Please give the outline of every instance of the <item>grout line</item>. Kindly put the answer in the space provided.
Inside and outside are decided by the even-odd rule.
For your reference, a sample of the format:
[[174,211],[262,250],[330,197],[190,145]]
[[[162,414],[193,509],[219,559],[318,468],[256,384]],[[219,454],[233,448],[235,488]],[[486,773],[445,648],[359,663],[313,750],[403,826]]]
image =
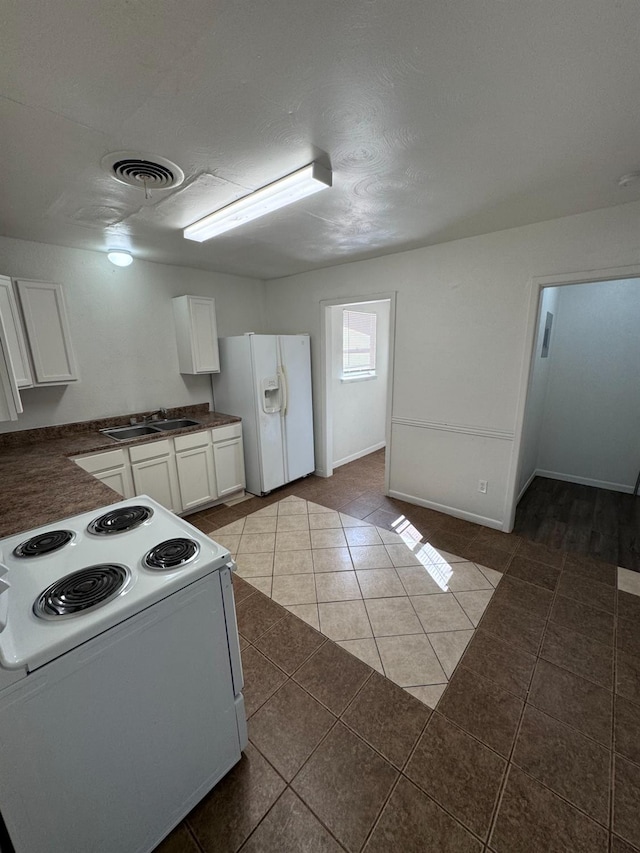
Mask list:
[[[238,849],[238,853],[242,853],[250,839],[255,835],[259,828],[267,818],[289,788],[289,786],[285,781],[286,786],[276,799],[242,842]],[[258,748],[253,744],[252,744],[262,757],[276,773],[278,772]]]
[[403,777],[403,774],[399,772],[397,777],[392,786],[387,796],[381,806],[362,844],[359,849],[364,850],[375,831],[381,818],[381,816]]
[[389,679],[391,681],[391,680],[387,674],[382,657],[380,652],[380,648],[377,641],[377,637],[373,636],[374,643],[383,672],[384,677]]
[[[318,628],[321,632],[320,614],[319,610],[318,593],[317,587],[315,565],[313,557],[313,548],[311,548],[311,562],[312,570],[314,581],[315,605],[315,609],[316,615],[318,622]],[[307,503],[307,520],[309,523],[309,509]],[[310,543],[311,541],[311,532],[310,534]]]
[[[488,847],[491,840],[497,821],[502,802],[513,763],[513,758],[519,738],[531,688],[535,671],[535,666],[532,675],[524,697],[521,711],[509,754],[507,758],[507,766],[501,783],[491,819],[486,843]],[[553,595],[553,598],[548,610],[543,630],[537,647],[536,657],[538,660],[549,621],[554,604],[560,577],[559,575]]]
[[[516,767],[524,774],[586,817],[590,821],[605,830],[610,838],[612,830],[611,816],[609,813],[607,824],[603,823],[588,812],[582,807],[575,804],[564,795],[557,792],[547,784],[534,776],[513,762],[513,757],[521,731],[522,723],[527,705],[535,706],[528,702],[529,695],[533,681],[532,677],[527,691],[517,729],[508,760],[507,771],[503,780],[499,798],[491,822],[491,827],[488,840],[493,832],[506,786],[506,782],[512,766]],[[558,721],[595,743],[602,748],[606,748],[600,743],[587,736],[564,721]],[[545,628],[542,635],[544,639],[549,622],[555,598],[558,594],[556,585],[554,592],[554,601],[549,610],[549,614],[545,622]],[[609,798],[611,803],[612,793],[612,779],[609,777]],[[611,745],[609,749],[612,765],[614,758],[614,751]],[[541,639],[540,650],[543,643]],[[557,719],[549,714],[552,719]],[[538,655],[538,660],[542,659]],[[612,717],[612,727],[614,722]]]
[[609,849],[611,852],[613,843],[612,837],[615,815],[615,804],[614,795],[616,762],[615,743],[615,731],[617,708],[617,697],[616,693],[617,677],[617,658],[618,654],[617,643],[618,619],[619,619],[618,604],[617,571],[616,573],[616,589],[614,603],[613,669],[612,678],[611,719],[610,762],[609,787],[609,808],[608,812],[609,820]]
[[[489,829],[485,838],[469,827],[446,806],[434,798],[435,797],[425,790],[413,779],[407,775],[405,771],[417,748],[418,744],[424,735],[428,733],[428,729],[436,715],[436,711],[434,710],[427,721],[421,735],[403,769],[401,775],[429,799],[436,804],[437,807],[443,811],[473,837],[479,840],[483,846],[486,845],[488,850]],[[469,736],[467,732],[446,718],[442,714],[438,714],[440,718],[451,724],[460,731]],[[505,775],[509,765],[504,756],[499,756],[505,764]],[[486,747],[486,745],[474,738],[477,741]],[[494,750],[490,750],[498,755]]]
[[[273,770],[285,783],[285,788],[269,808],[263,817],[256,826],[242,843],[239,852],[243,849],[249,839],[270,813],[284,794],[289,790],[296,796],[326,830],[342,850],[347,850],[331,830],[304,799],[301,794],[292,787],[291,783],[287,781],[257,745],[251,741],[252,746],[269,765]],[[329,733],[340,720],[337,717],[329,730],[298,770],[291,781],[292,783],[298,774],[321,743],[325,740]]]
[[195,833],[190,824],[188,819],[189,815],[187,815],[181,823],[185,826],[188,835],[191,839],[197,848],[200,853],[205,853],[204,849],[201,845]]
[[419,735],[409,753],[402,767],[402,774],[406,776],[405,772],[414,755],[417,750],[420,743],[425,734],[432,719],[435,713],[435,709],[429,708],[429,714],[423,726]]

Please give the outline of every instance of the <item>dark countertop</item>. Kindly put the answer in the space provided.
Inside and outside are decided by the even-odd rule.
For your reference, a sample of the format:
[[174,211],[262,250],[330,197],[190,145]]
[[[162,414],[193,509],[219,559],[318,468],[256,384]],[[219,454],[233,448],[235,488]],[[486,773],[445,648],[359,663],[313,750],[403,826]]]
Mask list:
[[113,418],[38,430],[0,434],[0,537],[8,536],[122,500],[119,494],[79,467],[70,457],[120,448],[165,439],[192,432],[238,422],[241,418],[216,412],[196,411],[189,409],[170,410],[171,416],[188,416],[199,421],[199,425],[127,441],[116,441],[100,433],[98,429],[126,424],[129,419]]

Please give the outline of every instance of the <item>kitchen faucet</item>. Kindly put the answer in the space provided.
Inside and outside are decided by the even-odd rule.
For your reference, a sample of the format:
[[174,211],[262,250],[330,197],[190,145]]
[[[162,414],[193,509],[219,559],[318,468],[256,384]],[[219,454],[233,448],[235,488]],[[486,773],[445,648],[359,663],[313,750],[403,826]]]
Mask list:
[[157,418],[159,414],[165,421],[168,417],[168,413],[165,407],[160,409],[156,410],[145,416],[143,420],[145,423]]
[[[159,414],[164,420],[168,420],[168,413],[166,408],[160,408],[141,418],[140,423],[144,424],[155,419]],[[135,425],[138,423],[138,419],[135,417],[131,417],[129,420],[130,425]]]

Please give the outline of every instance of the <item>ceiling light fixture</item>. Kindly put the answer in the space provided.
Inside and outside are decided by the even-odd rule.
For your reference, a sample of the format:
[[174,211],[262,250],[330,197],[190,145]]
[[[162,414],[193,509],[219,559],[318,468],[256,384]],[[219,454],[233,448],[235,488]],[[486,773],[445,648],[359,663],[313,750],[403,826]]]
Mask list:
[[108,260],[113,264],[120,267],[128,267],[133,261],[133,257],[129,251],[121,250],[109,249],[107,255]]
[[279,209],[332,186],[332,172],[314,162],[206,216],[184,229],[184,238],[201,242]]

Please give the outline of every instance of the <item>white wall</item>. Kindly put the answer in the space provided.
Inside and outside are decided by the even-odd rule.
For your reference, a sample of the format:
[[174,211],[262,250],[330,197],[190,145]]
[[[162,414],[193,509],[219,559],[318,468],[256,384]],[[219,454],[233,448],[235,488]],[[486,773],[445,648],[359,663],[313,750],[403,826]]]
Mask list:
[[[524,400],[526,370],[531,352],[529,313],[533,277],[640,264],[640,203],[633,203],[523,227],[266,282],[267,322],[271,331],[295,332],[304,329],[311,332],[318,467],[324,465],[320,414],[320,299],[370,297],[393,290],[397,292],[396,336],[390,456],[390,488],[392,493],[497,527],[509,524],[510,493],[514,484],[518,443],[515,433]],[[478,479],[489,480],[487,495],[478,492]]]
[[0,431],[9,431],[104,417],[132,412],[212,401],[209,376],[184,376],[179,373],[171,298],[176,295],[191,294],[215,297],[219,335],[234,335],[250,329],[262,330],[264,284],[257,280],[135,260],[129,268],[118,268],[109,263],[104,254],[0,237],[0,273],[13,277],[56,281],[64,284],[73,345],[80,370],[80,381],[66,386],[25,390],[21,393],[24,411],[17,422],[0,424]]
[[518,481],[518,495],[521,496],[529,482],[535,474],[538,464],[539,448],[551,362],[551,356],[542,359],[541,355],[547,311],[553,315],[553,321],[550,341],[552,347],[557,327],[557,309],[558,293],[561,288],[549,287],[542,291],[529,389],[526,406],[522,443],[520,470]]
[[[385,440],[387,387],[389,352],[389,322],[390,306],[389,301],[381,301],[334,306],[329,309],[331,317],[332,366],[331,387],[331,412],[333,432],[333,466],[337,467],[384,446]],[[371,379],[350,381],[341,381],[343,348],[343,313],[345,309],[377,314],[376,343],[376,377]]]
[[550,369],[537,464],[538,474],[601,487],[631,492],[640,466],[640,280],[636,279],[558,288],[558,310],[549,359]]

